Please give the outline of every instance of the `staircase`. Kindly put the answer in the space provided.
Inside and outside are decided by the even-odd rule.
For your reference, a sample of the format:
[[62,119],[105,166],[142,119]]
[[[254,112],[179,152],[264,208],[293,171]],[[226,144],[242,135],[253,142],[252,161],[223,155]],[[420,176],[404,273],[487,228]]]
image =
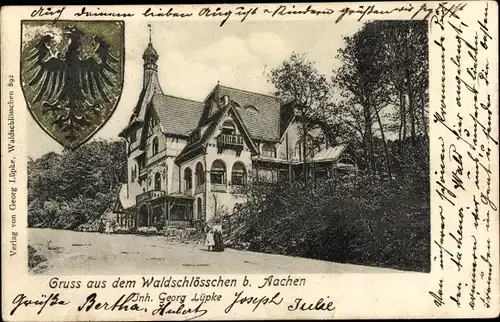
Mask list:
[[205,242],[205,234],[201,231],[191,227],[184,228],[180,227],[166,227],[158,233],[165,236],[167,240],[185,243],[192,243],[197,244]]

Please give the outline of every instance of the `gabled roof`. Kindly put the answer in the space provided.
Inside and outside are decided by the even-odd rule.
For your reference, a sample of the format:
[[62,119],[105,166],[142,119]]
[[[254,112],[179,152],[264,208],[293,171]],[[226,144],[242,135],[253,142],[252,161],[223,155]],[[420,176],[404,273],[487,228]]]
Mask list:
[[[164,132],[167,134],[186,136],[200,125],[201,121],[205,124],[215,115],[211,115],[208,120],[201,120],[203,113],[207,107],[207,102],[201,102],[172,96],[163,94],[156,77],[154,77],[141,92],[138,102],[131,117],[129,126],[136,122],[144,122],[147,106],[152,104],[158,116],[160,124]],[[220,98],[227,95],[235,104],[235,108],[242,121],[249,133],[251,138],[255,140],[262,140],[279,141],[280,137],[280,103],[275,97],[224,86],[217,85],[208,97],[218,88]]]
[[225,116],[229,113],[231,113],[235,121],[241,132],[246,143],[253,153],[257,153],[258,150],[254,143],[250,137],[248,128],[245,125],[233,101],[229,101],[231,102],[209,117],[205,123],[207,127],[202,137],[197,141],[187,145],[176,158],[176,162],[180,163],[196,153],[200,150],[204,150],[213,134],[221,123]]
[[280,103],[275,97],[271,96],[228,87],[220,85],[219,88],[220,92],[218,96],[222,97],[226,95],[237,104],[236,109],[249,132],[252,139],[278,141],[280,137]]
[[314,155],[313,160],[317,162],[324,161],[334,161],[338,160],[347,147],[347,144],[340,144],[338,145],[329,147],[323,150],[322,150]]
[[152,103],[158,116],[160,124],[163,130],[166,134],[170,134],[188,136],[190,132],[196,128],[204,107],[204,103],[168,95],[155,94],[152,99]]
[[[119,191],[117,200],[120,204],[123,209],[125,210],[135,205],[135,198],[131,198],[127,197],[128,190],[127,184],[122,184]],[[115,206],[115,211],[118,210]]]
[[220,119],[224,113],[224,116],[229,106],[219,110],[214,114],[207,119],[205,123],[207,127],[200,139],[190,144],[187,144],[184,148],[179,154],[176,158],[176,162],[180,163],[190,158],[190,156],[195,154],[199,151],[205,149],[209,139],[212,135],[216,129]]

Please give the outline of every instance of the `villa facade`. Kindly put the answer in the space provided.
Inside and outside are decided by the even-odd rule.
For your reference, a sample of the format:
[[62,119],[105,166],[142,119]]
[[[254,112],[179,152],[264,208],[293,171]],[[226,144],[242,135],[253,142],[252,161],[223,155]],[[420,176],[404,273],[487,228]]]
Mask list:
[[[300,132],[300,124],[292,103],[281,104],[275,97],[233,88],[217,84],[202,102],[171,96],[163,91],[158,79],[158,54],[150,42],[143,55],[144,65],[143,87],[128,124],[119,135],[127,141],[128,181],[121,188],[114,209],[118,216],[118,224],[123,227],[194,227],[199,223],[206,223],[219,214],[232,212],[237,204],[246,201],[245,186],[254,181],[271,183],[298,179],[302,174],[302,144]],[[308,151],[307,162],[313,164],[314,176],[330,177],[334,171],[341,170],[351,171],[356,169],[353,161],[346,156],[346,145],[331,145],[327,139],[315,144],[312,154]],[[312,141],[323,134],[320,127],[309,133],[307,139]]]

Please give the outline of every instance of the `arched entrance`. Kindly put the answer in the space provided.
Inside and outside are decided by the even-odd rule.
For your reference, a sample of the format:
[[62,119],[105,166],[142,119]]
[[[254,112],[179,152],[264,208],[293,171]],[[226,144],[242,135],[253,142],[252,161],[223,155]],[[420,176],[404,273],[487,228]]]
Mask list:
[[147,226],[149,225],[149,210],[147,206],[147,205],[144,204],[140,206],[139,210],[138,227]]

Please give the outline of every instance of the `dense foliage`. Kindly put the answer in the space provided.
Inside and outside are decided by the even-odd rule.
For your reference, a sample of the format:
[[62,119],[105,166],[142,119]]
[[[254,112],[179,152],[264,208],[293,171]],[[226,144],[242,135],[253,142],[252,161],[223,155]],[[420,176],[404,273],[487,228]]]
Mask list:
[[[416,161],[405,165],[414,167],[391,181],[365,176],[347,176],[316,182],[305,189],[302,183],[285,184],[276,186],[254,186],[248,203],[242,206],[237,214],[225,220],[228,241],[232,247],[261,252],[298,256],[331,261],[418,271],[428,271],[430,267],[430,236],[429,181],[428,170]],[[423,140],[419,149],[427,149]],[[410,157],[418,155],[417,149]]]
[[125,143],[121,141],[107,141],[101,140],[85,144],[73,151],[64,151],[61,155],[51,152],[35,160],[28,160],[28,227],[44,227],[68,229],[76,229],[81,225],[99,218],[112,207],[120,184],[126,181],[126,164]]

